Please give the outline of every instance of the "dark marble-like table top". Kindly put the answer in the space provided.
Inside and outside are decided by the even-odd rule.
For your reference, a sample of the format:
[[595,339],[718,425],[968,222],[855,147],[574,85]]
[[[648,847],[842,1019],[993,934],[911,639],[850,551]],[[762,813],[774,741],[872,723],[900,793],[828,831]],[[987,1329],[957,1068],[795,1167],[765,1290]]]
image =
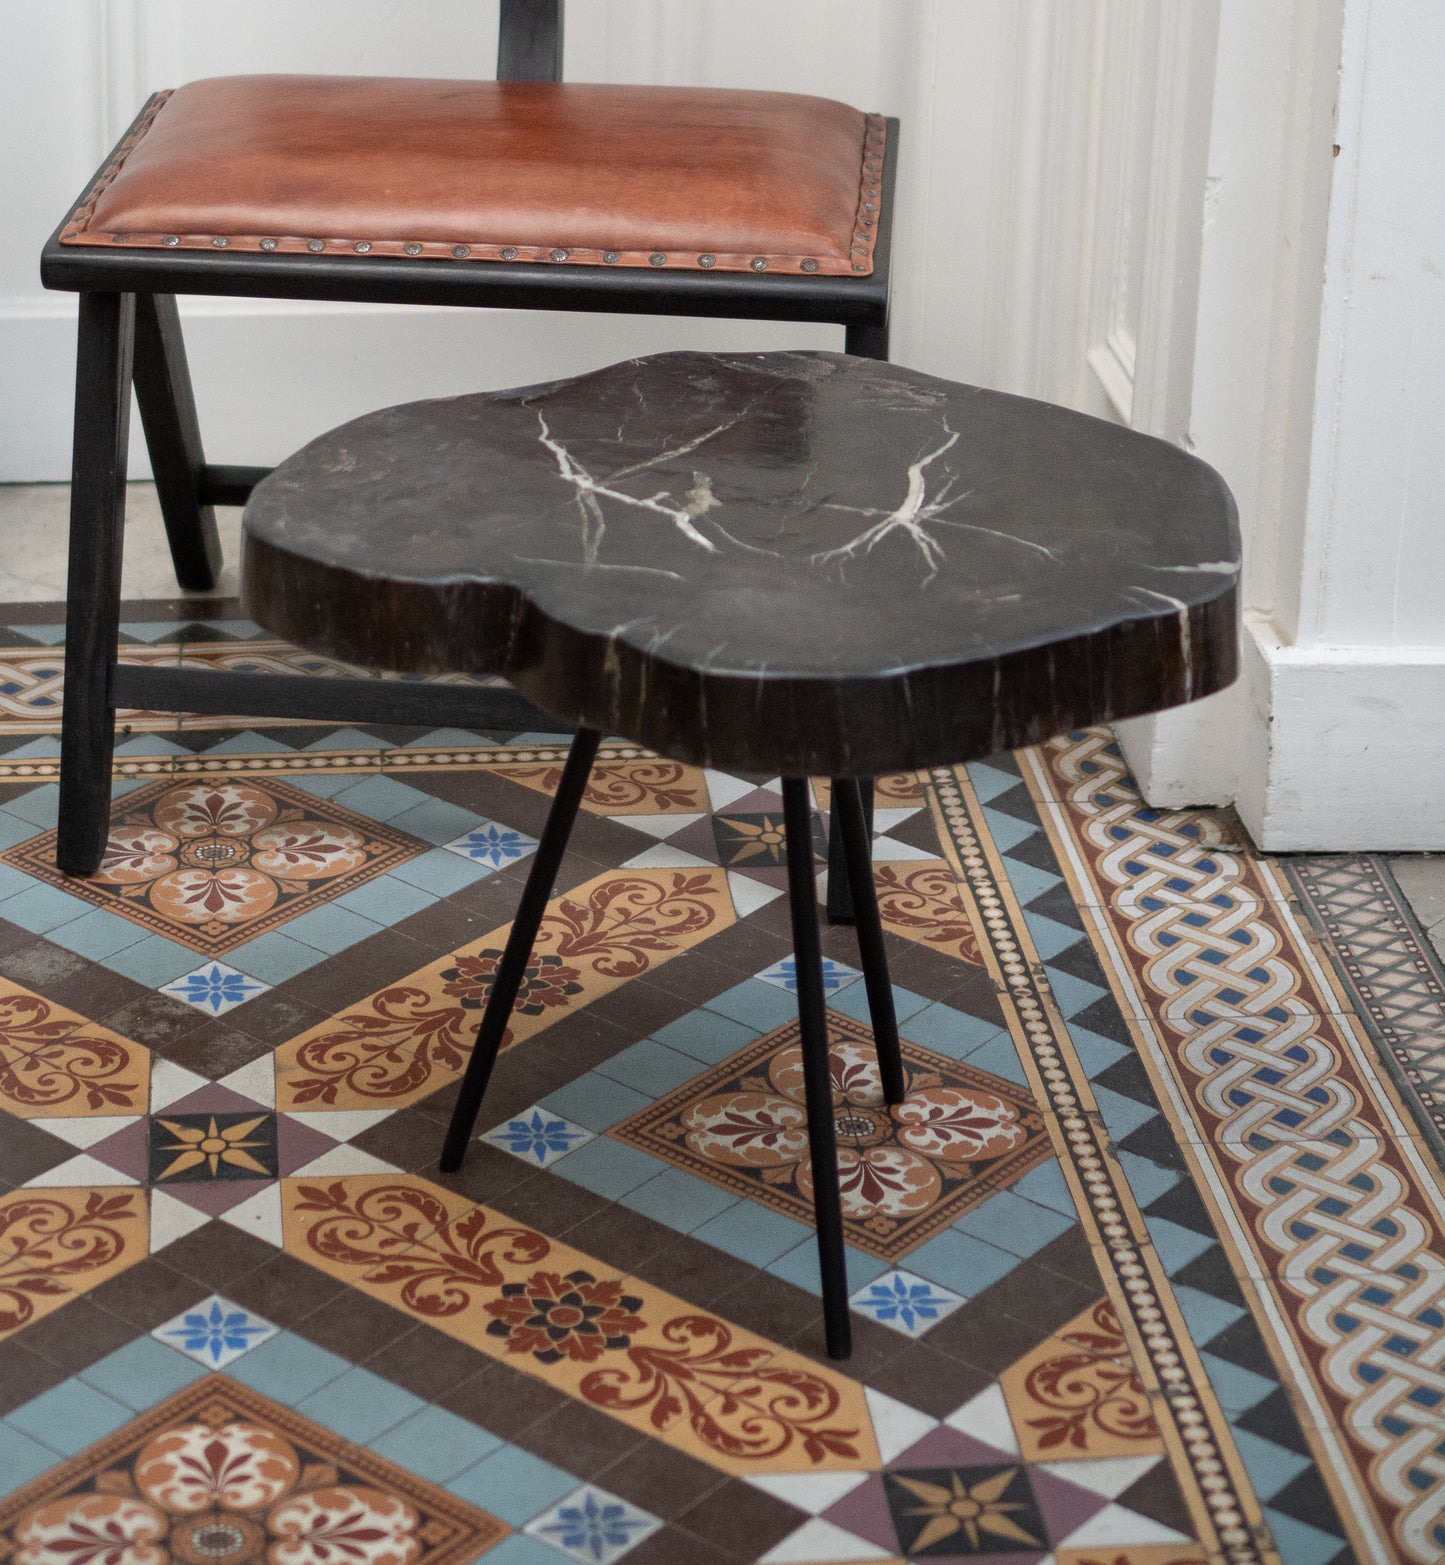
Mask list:
[[298,644],[382,669],[500,673],[547,711],[697,763],[776,774],[862,775],[968,759],[1084,724],[1171,706],[1217,690],[1234,678],[1239,544],[1233,499],[1213,469],[1175,446],[1065,409],[838,353],[657,354],[547,386],[413,403],[370,414],[322,436],[282,464],[254,490],[245,514],[245,596],[257,621]]

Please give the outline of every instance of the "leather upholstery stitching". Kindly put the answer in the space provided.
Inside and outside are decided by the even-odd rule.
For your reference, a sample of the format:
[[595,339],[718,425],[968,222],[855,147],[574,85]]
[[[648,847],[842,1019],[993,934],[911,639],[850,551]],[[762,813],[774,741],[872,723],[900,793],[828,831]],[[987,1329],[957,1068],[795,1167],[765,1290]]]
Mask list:
[[611,250],[596,248],[561,249],[549,244],[502,244],[440,240],[304,235],[219,233],[90,233],[90,226],[98,201],[144,137],[173,91],[156,92],[137,122],[76,209],[61,235],[61,243],[73,245],[115,245],[143,249],[163,248],[254,253],[351,255],[357,258],[437,259],[610,266],[678,270],[786,272],[853,276],[871,274],[881,205],[883,159],[886,145],[886,122],[882,115],[865,114],[865,136],[860,150],[859,193],[846,257],[815,257],[757,252],[662,253],[654,247]]

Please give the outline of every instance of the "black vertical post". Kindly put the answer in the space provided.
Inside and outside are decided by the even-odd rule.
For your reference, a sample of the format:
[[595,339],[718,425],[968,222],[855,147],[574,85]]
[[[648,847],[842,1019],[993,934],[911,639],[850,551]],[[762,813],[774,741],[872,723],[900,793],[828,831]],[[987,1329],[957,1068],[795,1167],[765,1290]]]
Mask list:
[[563,60],[564,0],[500,0],[499,37],[497,75],[498,81],[561,81]]
[[117,647],[135,307],[133,294],[85,293],[80,294],[70,527],[57,865],[64,871],[89,875],[99,869],[108,831],[114,723],[111,683]]
[[808,784],[804,778],[784,778],[783,785],[787,867],[816,1229],[822,1284],[827,1352],[835,1359],[847,1358],[852,1348],[835,1136],[835,1122],[817,914]]
[[185,590],[213,590],[221,567],[221,550],[213,506],[202,498],[205,461],[175,295],[142,293],[136,300],[134,386],[178,584]]

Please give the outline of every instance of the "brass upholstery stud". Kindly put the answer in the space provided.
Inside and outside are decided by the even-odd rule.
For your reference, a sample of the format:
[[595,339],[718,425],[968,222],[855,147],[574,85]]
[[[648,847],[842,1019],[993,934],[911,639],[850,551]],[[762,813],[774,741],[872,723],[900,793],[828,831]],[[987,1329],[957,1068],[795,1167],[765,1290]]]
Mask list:
[[716,258],[714,255],[705,253],[698,256],[697,263],[701,268],[712,268],[716,263]]
[[766,258],[762,257],[755,257],[749,262],[751,269],[760,272],[766,270],[768,264]]
[[568,250],[560,248],[556,248],[550,251],[550,259],[555,262],[565,262],[568,258]]
[[371,242],[367,241],[357,241],[354,245],[354,250],[358,253],[364,254],[369,252],[372,248]]
[[416,242],[408,242],[403,247],[405,255],[414,256],[421,254],[423,248],[421,244]]
[[308,250],[314,253],[318,253],[324,250],[325,246],[325,242],[320,239],[313,239],[308,242],[307,246]]
[[800,263],[800,269],[807,273],[813,273],[817,271],[819,267],[818,261],[813,258],[805,258]]
[[454,257],[458,259],[464,259],[470,255],[471,251],[469,246],[463,244],[453,245],[451,252]]
[[273,238],[263,238],[260,242],[260,248],[262,251],[269,252],[275,251],[277,247],[277,241]]
[[502,248],[499,253],[501,259],[505,261],[511,261],[516,259],[517,255],[517,251],[514,247],[508,246]]
[[162,241],[163,245],[170,247],[178,246],[180,242],[179,237],[175,235],[164,235]]
[[602,259],[605,263],[610,265],[618,263],[620,256],[619,252],[612,250],[603,251]]
[[221,236],[216,236],[211,239],[212,246],[216,248],[224,248],[228,247],[229,242],[228,238]]
[[658,252],[653,252],[648,256],[649,265],[656,267],[661,267],[666,263],[667,257],[664,253]]
[[865,272],[869,269],[866,265],[854,262],[852,266],[852,271],[860,273]]

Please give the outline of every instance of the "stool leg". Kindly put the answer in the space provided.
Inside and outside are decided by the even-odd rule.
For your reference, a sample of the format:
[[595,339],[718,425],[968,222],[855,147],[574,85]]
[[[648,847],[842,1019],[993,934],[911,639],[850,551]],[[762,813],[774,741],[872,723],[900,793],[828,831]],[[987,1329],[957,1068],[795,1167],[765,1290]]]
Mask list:
[[[829,870],[826,910],[830,924],[854,922],[855,916],[836,794],[836,779],[830,805],[828,851]],[[864,807],[868,832],[871,839],[874,798],[874,787],[871,779],[864,779],[857,782]]]
[[66,873],[93,874],[100,866],[108,832],[115,717],[111,691],[117,644],[135,310],[135,295],[91,292],[80,294],[69,549],[57,864]]
[[880,1072],[886,1103],[898,1104],[904,1101],[906,1090],[882,928],[871,867],[871,840],[859,785],[856,779],[833,779],[832,798],[844,847],[844,854]]
[[215,587],[221,566],[221,549],[213,506],[201,498],[205,461],[175,295],[143,294],[137,298],[134,376],[136,396],[178,583],[185,590],[210,590]]
[[488,998],[445,1139],[439,1166],[450,1173],[460,1168],[483,1099],[577,813],[601,738],[597,731],[579,727],[573,741]]
[[805,779],[786,778],[783,783],[788,878],[816,1228],[823,1293],[826,1345],[830,1358],[846,1359],[852,1349],[834,1123],[834,1112],[817,915],[808,785]]

